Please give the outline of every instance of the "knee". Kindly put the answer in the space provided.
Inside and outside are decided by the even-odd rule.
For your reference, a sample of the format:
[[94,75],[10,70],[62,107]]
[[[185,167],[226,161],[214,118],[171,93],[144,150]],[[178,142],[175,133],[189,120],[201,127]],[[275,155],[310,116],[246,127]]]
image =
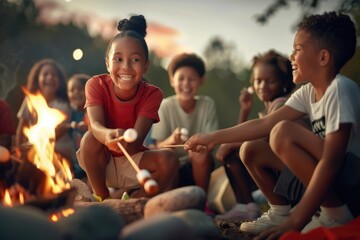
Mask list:
[[158,161],[159,167],[164,169],[164,171],[171,172],[177,172],[180,167],[180,163],[179,160],[176,155],[173,151],[164,150],[159,154]]
[[83,167],[87,165],[89,163],[93,163],[94,161],[99,162],[103,160],[107,156],[106,153],[106,147],[97,140],[93,134],[89,131],[87,131],[82,138],[80,143],[80,147],[78,152],[77,155],[80,166]]
[[247,141],[242,144],[240,148],[239,153],[240,158],[244,165],[248,166],[252,163],[254,163],[255,155],[258,150],[257,146],[254,141]]
[[87,152],[98,151],[98,147],[99,149],[102,145],[95,137],[92,133],[91,131],[87,131],[82,138],[80,144],[80,148],[81,150],[85,150]]
[[291,132],[291,122],[289,121],[282,121],[278,123],[272,128],[269,138],[269,143],[271,148],[273,152],[278,153],[281,149],[286,148],[285,144],[289,141],[289,137]]

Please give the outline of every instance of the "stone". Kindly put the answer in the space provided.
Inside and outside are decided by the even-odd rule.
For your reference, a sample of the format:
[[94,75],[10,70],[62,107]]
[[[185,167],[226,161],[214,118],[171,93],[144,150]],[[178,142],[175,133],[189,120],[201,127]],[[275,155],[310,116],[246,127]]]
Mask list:
[[188,210],[184,210],[176,212],[175,211],[172,215],[177,217],[183,221],[188,227],[189,228],[192,235],[191,239],[208,239],[206,240],[215,239],[219,239],[221,238],[221,234],[216,225],[211,217],[207,215],[202,211],[201,211],[194,209],[190,209]]
[[85,207],[97,205],[103,206],[107,206],[113,209],[117,214],[121,216],[125,223],[126,224],[128,224],[143,218],[144,214],[143,215],[145,203],[149,200],[146,198],[132,198],[127,200],[115,199],[107,199],[102,202],[84,202],[78,201],[73,204],[77,207]]
[[163,240],[175,240],[192,239],[191,237],[192,235],[188,226],[179,218],[168,213],[162,213],[147,219],[143,219],[125,226],[121,232],[120,239],[125,240],[139,240],[137,239],[146,240],[160,239]]
[[168,212],[173,212],[181,210],[190,209],[194,209],[203,210],[205,206],[206,200],[206,195],[205,191],[201,188],[197,186],[193,185],[194,186],[187,186],[171,190],[160,194],[153,197],[149,199],[144,208],[144,218],[148,218],[161,213]]
[[94,205],[83,208],[77,208],[73,214],[66,217],[61,218],[56,224],[62,231],[66,239],[78,240],[85,239],[91,240],[92,239],[117,239],[120,233],[123,226],[125,225],[123,219],[109,207],[102,205]]
[[0,239],[27,239],[48,240],[51,235],[51,240],[58,240],[65,239],[64,236],[58,227],[54,223],[49,220],[49,216],[43,211],[37,208],[29,206],[21,206],[17,207],[0,207],[0,219],[1,225],[0,230]]

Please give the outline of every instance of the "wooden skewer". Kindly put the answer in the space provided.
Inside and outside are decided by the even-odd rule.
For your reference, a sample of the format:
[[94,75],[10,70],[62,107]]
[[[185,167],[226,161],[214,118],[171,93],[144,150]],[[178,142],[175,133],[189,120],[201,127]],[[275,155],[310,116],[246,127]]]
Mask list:
[[121,150],[127,158],[138,174],[141,170],[140,169],[137,165],[133,159],[128,153],[125,149],[120,142],[117,142],[118,145]]
[[20,163],[23,163],[23,161],[19,158],[15,156],[12,156],[11,154],[10,159],[11,159]]
[[175,148],[187,146],[186,144],[175,144],[173,145],[164,145],[161,147],[166,148]]

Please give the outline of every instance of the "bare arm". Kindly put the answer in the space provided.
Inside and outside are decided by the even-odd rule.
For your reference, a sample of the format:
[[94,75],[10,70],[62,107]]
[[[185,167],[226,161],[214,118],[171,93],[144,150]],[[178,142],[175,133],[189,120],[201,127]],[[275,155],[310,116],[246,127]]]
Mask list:
[[262,118],[247,121],[241,124],[239,124],[233,127],[223,129],[206,134],[197,134],[191,137],[186,143],[185,150],[199,151],[203,151],[206,149],[212,149],[217,145],[222,143],[241,142],[258,139],[264,137],[268,136],[270,132],[274,125],[282,120],[289,120],[293,121],[301,118],[304,114],[292,108],[285,105],[276,111],[274,113]]
[[[94,135],[98,140],[100,142],[105,145],[111,150],[117,152],[121,152],[117,144],[117,138],[123,135],[123,134],[126,129],[112,129],[105,127],[105,123],[103,107],[99,106],[92,106],[87,108],[87,112],[89,119],[91,130]],[[142,145],[145,138],[153,123],[153,119],[145,118],[140,116],[136,121],[134,128],[138,135],[137,139],[133,143],[128,143],[122,140],[122,144],[129,153],[130,154],[136,153],[138,148]]]
[[181,135],[180,128],[176,128],[170,136],[163,140],[157,140],[156,143],[156,147],[159,148],[160,148],[165,145],[182,144],[185,142],[181,139]]

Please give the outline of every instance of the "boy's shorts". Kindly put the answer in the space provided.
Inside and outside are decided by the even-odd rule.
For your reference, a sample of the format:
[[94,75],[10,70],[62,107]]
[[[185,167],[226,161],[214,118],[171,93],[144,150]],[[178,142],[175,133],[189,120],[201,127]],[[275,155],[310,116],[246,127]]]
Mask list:
[[304,186],[296,176],[286,167],[280,172],[279,173],[278,178],[275,186],[273,192],[282,196],[291,201],[291,205],[293,205],[297,204],[300,200],[305,191],[305,187]]
[[[115,157],[111,155],[109,162],[106,168],[106,181],[107,187],[117,188],[122,190],[127,191],[131,189],[136,189],[141,188],[141,184],[138,181],[136,177],[137,173],[136,171],[129,161],[125,156]],[[144,153],[145,152],[139,152],[131,156],[137,165],[139,166],[140,161]],[[77,152],[77,157],[79,161],[80,166],[84,169],[83,162],[80,158],[79,149]]]
[[[345,158],[344,164],[335,182],[336,189],[338,190],[338,195],[348,206],[355,217],[360,215],[360,158],[354,154],[347,152]],[[289,199],[293,203],[297,203],[301,198],[305,191],[305,188],[298,178],[287,168],[286,168],[280,173],[275,187],[274,192]]]

